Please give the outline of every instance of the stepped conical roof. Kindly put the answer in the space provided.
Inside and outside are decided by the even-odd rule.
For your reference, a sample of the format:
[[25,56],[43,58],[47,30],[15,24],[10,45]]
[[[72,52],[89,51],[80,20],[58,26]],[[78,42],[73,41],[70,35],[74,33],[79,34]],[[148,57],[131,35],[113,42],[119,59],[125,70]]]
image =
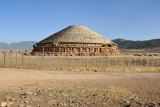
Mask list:
[[95,32],[91,30],[84,26],[73,25],[71,26],[70,26],[54,34],[39,42],[40,43],[67,43],[65,42],[74,43],[95,43],[110,44],[114,42],[112,42],[99,34],[98,34]]

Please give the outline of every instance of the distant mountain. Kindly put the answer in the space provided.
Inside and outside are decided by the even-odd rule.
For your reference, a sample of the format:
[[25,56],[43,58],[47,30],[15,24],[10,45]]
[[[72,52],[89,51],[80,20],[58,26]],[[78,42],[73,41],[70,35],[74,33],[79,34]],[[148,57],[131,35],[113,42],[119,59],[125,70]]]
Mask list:
[[[143,49],[147,48],[145,49],[150,48],[160,48],[160,39],[155,39],[143,41],[137,41],[127,40],[120,38],[118,39],[113,40],[113,43],[114,41],[117,45],[118,44],[119,49]],[[13,43],[10,44],[6,43],[0,42],[0,50],[5,50],[3,49],[10,50],[31,50],[33,49],[33,45],[37,42],[35,41],[21,41],[23,42]]]
[[137,41],[127,40],[119,38],[120,39],[116,39],[112,41],[115,42],[117,44],[118,44],[119,49],[137,49],[152,48],[156,48],[160,47],[160,39],[156,39],[141,41]]
[[0,50],[5,50],[3,49],[8,50],[32,50],[33,49],[33,45],[37,42],[35,41],[21,41],[23,42],[13,43],[9,44],[7,43],[0,42]]

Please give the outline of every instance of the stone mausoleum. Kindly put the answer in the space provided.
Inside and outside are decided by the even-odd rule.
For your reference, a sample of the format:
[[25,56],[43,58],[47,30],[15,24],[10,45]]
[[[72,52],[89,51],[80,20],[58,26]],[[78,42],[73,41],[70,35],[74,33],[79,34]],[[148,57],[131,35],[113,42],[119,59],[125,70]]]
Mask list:
[[118,46],[113,42],[100,35],[84,26],[72,25],[52,35],[37,43],[33,46],[34,48],[32,52],[52,52],[69,53],[67,52],[76,53],[111,53],[115,54],[119,53]]

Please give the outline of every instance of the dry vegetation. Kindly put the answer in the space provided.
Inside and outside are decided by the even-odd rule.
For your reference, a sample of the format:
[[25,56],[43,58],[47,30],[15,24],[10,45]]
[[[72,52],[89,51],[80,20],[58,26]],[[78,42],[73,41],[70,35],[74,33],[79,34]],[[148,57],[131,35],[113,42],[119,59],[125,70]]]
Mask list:
[[159,56],[147,56],[143,55],[139,56],[128,55],[128,54],[123,55],[119,55],[113,56],[115,55],[105,56],[27,56],[23,55],[23,56],[19,53],[20,54],[12,53],[7,53],[5,56],[5,66],[4,63],[4,56],[2,52],[0,55],[0,63],[1,67],[21,68],[34,69],[39,69],[63,71],[108,71],[118,71],[122,72],[127,71],[131,72],[136,71],[142,71],[140,72],[146,71],[159,72],[160,70],[160,56],[158,53],[157,55]]

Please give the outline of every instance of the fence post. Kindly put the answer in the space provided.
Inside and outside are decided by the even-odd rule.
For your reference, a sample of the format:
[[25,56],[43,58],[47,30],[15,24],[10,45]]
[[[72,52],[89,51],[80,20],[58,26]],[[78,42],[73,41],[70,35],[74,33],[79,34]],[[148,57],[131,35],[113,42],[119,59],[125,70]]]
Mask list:
[[160,66],[160,55],[159,57],[160,54],[158,54],[159,58],[158,56],[158,66]]
[[142,67],[142,52],[141,54],[141,69]]
[[86,63],[86,68],[88,68],[88,62],[86,56],[87,56],[84,52]]
[[102,69],[104,66],[104,58],[103,60],[104,57],[101,53],[102,61]]
[[89,67],[89,52],[88,55],[87,59],[88,57],[88,69]]
[[65,50],[64,61],[64,69],[66,69],[66,59],[67,55]]
[[16,67],[17,65],[17,50],[16,52]]
[[122,52],[122,68],[124,65],[124,57]]
[[97,64],[96,61],[96,54],[95,52],[94,64],[95,64],[95,69]]
[[159,55],[158,62],[158,66],[160,66],[160,53]]
[[137,62],[137,60],[136,56],[135,59],[135,69],[137,65],[136,60]]
[[44,66],[44,46],[43,48],[42,59],[42,66]]
[[[39,63],[37,63],[39,59],[38,60],[39,55],[38,57],[38,52],[35,52],[35,55],[36,59],[35,57],[36,62],[34,63],[36,67],[38,64]],[[40,62],[40,61],[39,60],[39,62]]]
[[10,67],[11,65],[11,51],[10,53]]
[[6,58],[5,53],[6,55],[5,48],[4,51],[4,65],[6,65]]
[[30,54],[32,53],[27,54],[29,55],[29,67],[30,65]]
[[108,54],[108,69],[110,66],[110,56]]
[[148,51],[147,53],[147,67],[149,67],[149,63],[148,56]]
[[86,59],[86,68],[88,68],[88,52],[87,54],[85,53],[84,52]]
[[128,54],[129,55],[128,62],[129,60],[128,64],[128,67],[130,67],[131,63],[131,57],[130,50]]
[[51,65],[52,57],[51,52],[49,52],[49,59],[51,59],[47,61],[49,61],[49,66],[51,69]]
[[154,56],[152,56],[152,67],[154,67]]
[[64,58],[64,68],[66,71],[67,66],[66,68],[66,63],[67,53],[67,49],[65,45],[65,49]]
[[84,67],[82,65],[82,58],[80,54],[80,68]]
[[21,54],[22,52],[22,66],[24,66],[24,55],[22,50]]
[[117,56],[115,56],[116,58],[116,67],[118,67],[118,60]]

